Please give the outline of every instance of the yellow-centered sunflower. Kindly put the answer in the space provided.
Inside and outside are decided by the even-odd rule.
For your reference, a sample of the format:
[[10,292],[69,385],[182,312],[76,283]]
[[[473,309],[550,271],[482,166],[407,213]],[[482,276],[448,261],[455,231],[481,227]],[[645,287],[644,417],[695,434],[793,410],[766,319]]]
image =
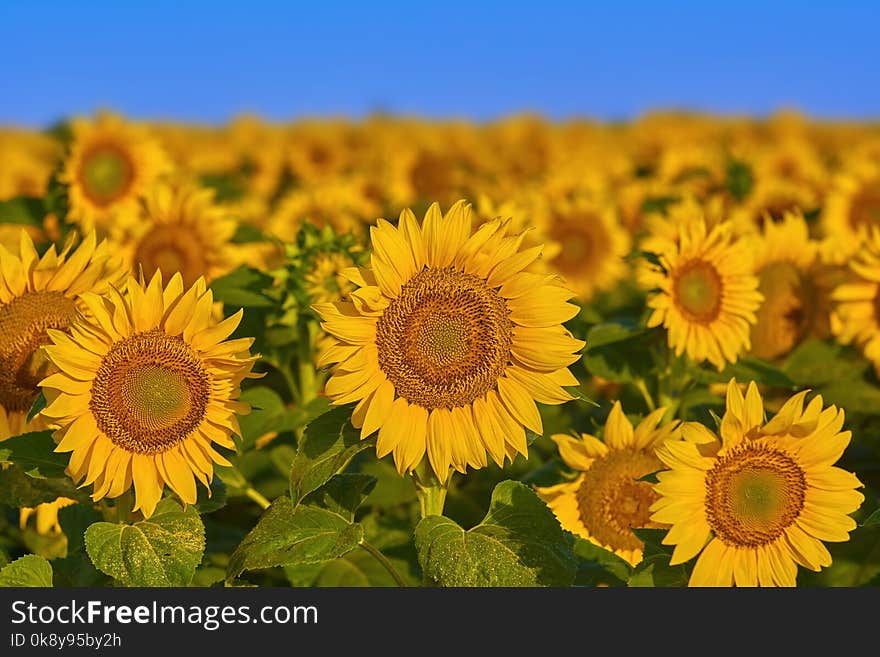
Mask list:
[[134,208],[138,197],[160,176],[169,170],[170,164],[158,141],[143,127],[130,124],[112,114],[102,114],[95,120],[77,119],[72,122],[73,141],[59,179],[68,185],[69,218],[88,230],[97,222],[102,224],[117,211]]
[[18,254],[12,254],[0,245],[0,403],[10,430],[20,429],[39,391],[38,382],[48,373],[50,366],[40,348],[49,342],[47,331],[54,329],[66,331],[77,308],[85,309],[80,297],[86,291],[105,292],[111,285],[120,283],[127,274],[121,262],[111,257],[105,242],[96,245],[95,233],[90,233],[76,249],[71,238],[58,254],[53,243],[40,258],[27,232],[21,230]]
[[831,316],[831,331],[841,344],[856,344],[879,373],[880,371],[880,228],[875,230],[856,258],[849,263],[855,278],[836,287],[831,296],[835,306]]
[[181,272],[185,286],[190,286],[200,277],[204,277],[208,283],[233,269],[237,260],[231,239],[235,233],[237,222],[232,214],[214,201],[214,191],[181,181],[168,182],[157,182],[143,197],[137,213],[120,215],[111,232],[111,240],[119,246],[119,251],[136,273],[142,267],[145,277],[150,278],[158,271],[170,273]]
[[709,230],[701,213],[682,214],[677,240],[655,240],[654,247],[664,268],[653,268],[641,277],[644,284],[656,290],[649,295],[647,304],[653,311],[648,320],[648,327],[663,326],[668,330],[668,343],[678,356],[686,351],[688,357],[698,362],[707,360],[721,370],[727,362],[735,362],[741,352],[749,348],[749,325],[756,323],[755,313],[763,298],[758,289],[758,280],[752,273],[751,255],[742,240],[733,241],[731,223],[720,223]]
[[506,221],[489,221],[471,233],[471,207],[460,200],[443,216],[436,202],[428,210],[421,227],[411,211],[402,211],[397,227],[382,219],[372,229],[372,269],[351,270],[348,277],[359,286],[346,302],[315,305],[325,331],[335,338],[320,353],[318,367],[338,362],[325,390],[336,405],[358,401],[351,420],[364,438],[378,430],[377,454],[380,458],[392,452],[399,473],[411,472],[426,456],[441,482],[446,480],[451,466],[460,471],[487,466],[487,452],[497,464],[528,451],[524,427],[539,434],[544,430],[535,401],[555,405],[572,399],[563,387],[578,385],[568,368],[584,345],[560,325],[578,313],[578,307],[566,301],[574,294],[554,278],[524,271],[540,255],[540,246],[519,252],[522,235],[508,236]]
[[650,507],[659,497],[649,482],[639,479],[664,467],[654,453],[656,447],[675,437],[677,421],[658,427],[665,412],[663,408],[657,409],[642,420],[635,429],[625,415],[619,402],[615,402],[606,422],[602,441],[591,435],[583,434],[578,438],[562,434],[551,436],[558,446],[560,455],[568,466],[581,473],[573,481],[535,490],[553,511],[563,528],[617,554],[633,566],[641,561],[644,544],[630,529],[663,526],[650,519]]
[[202,278],[187,290],[179,273],[174,275],[163,290],[160,272],[146,285],[129,278],[126,297],[112,287],[108,296],[82,295],[94,319],[79,317],[71,324],[71,335],[49,330],[53,344],[44,349],[59,371],[40,382],[48,402],[42,413],[60,427],[55,434],[57,452],[70,452],[69,473],[82,486],[94,484],[93,500],[119,496],[134,485],[135,507],[149,518],[167,485],[187,504],[196,503],[196,478],[209,487],[214,463],[229,464],[212,446],[212,442],[234,450],[231,434],[239,432],[236,414],[248,413],[249,405],[236,401],[241,381],[249,376],[256,357],[249,354],[252,338],[226,340],[240,322],[242,311],[218,323],[213,317],[213,296]]
[[[842,430],[845,413],[833,406],[823,409],[823,399],[817,395],[804,407],[807,390],[792,396],[769,422],[765,422],[763,403],[755,383],[751,382],[744,397],[733,380],[727,388],[727,408],[720,426],[720,440],[710,435],[711,442],[671,441],[658,448],[657,455],[670,469],[659,473],[655,489],[661,498],[651,506],[654,521],[673,525],[662,542],[675,547],[670,564],[685,563],[699,554],[689,582],[690,586],[795,586],[798,564],[817,572],[833,561],[823,542],[846,542],[857,523],[848,515],[857,510],[865,497],[855,489],[863,485],[854,474],[833,466],[850,442],[851,432]],[[700,424],[698,435],[711,433]],[[688,426],[683,424],[682,433],[688,438]]]

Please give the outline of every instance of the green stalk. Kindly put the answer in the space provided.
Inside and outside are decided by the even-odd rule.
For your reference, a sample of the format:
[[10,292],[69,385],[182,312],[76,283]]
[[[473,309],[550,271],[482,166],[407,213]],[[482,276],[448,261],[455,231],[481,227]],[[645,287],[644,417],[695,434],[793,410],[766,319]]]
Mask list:
[[407,587],[408,585],[384,554],[365,540],[361,539],[360,546],[372,555],[386,570],[400,587]]
[[114,506],[116,510],[116,522],[124,524],[131,524],[132,520],[132,510],[134,505],[134,501],[132,489],[130,487],[128,490],[118,497],[114,499]]
[[447,492],[448,478],[446,483],[441,483],[431,468],[428,458],[426,456],[412,474],[420,505],[421,519],[431,515],[443,515],[443,511]]
[[270,507],[272,503],[260,493],[256,489],[249,485],[244,489],[246,496],[259,505],[264,510]]

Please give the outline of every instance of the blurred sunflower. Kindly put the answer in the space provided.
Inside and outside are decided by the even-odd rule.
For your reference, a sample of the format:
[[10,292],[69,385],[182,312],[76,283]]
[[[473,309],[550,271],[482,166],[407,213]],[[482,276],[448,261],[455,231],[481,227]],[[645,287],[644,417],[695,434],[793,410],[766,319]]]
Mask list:
[[686,352],[688,357],[698,362],[707,360],[721,370],[727,362],[735,362],[741,352],[749,348],[749,326],[757,321],[755,314],[762,300],[756,277],[752,275],[751,255],[742,240],[733,241],[731,223],[721,223],[708,230],[701,211],[680,214],[677,239],[655,239],[652,246],[663,265],[645,272],[641,278],[644,285],[655,290],[649,294],[647,304],[653,311],[648,320],[648,327],[663,326],[668,330],[668,343],[678,356]]
[[356,232],[363,226],[362,218],[357,212],[358,205],[353,202],[349,187],[336,180],[308,187],[295,189],[287,193],[279,200],[267,222],[266,229],[270,234],[284,241],[294,241],[303,223],[307,222],[319,228],[330,226],[337,234]]
[[855,278],[840,285],[833,290],[831,297],[835,305],[831,318],[831,331],[841,344],[856,344],[879,373],[880,371],[880,227],[874,231],[855,259],[850,262],[850,267]]
[[548,269],[559,274],[576,293],[579,300],[583,302],[589,301],[597,292],[611,289],[628,274],[628,264],[625,258],[630,249],[630,236],[621,225],[614,207],[608,203],[579,196],[572,199],[557,199],[534,215],[536,227],[547,243],[544,254]]
[[786,214],[777,223],[766,218],[761,235],[752,235],[746,238],[754,257],[754,269],[759,281],[759,292],[765,298],[756,312],[757,321],[751,328],[751,353],[760,358],[773,359],[786,354],[804,339],[811,336],[821,338],[829,334],[830,290],[826,289],[822,266],[818,258],[818,243],[810,239],[808,228],[800,211]]
[[237,260],[235,254],[236,246],[230,242],[238,226],[234,216],[225,208],[215,202],[213,190],[182,181],[160,181],[151,187],[140,201],[137,212],[118,214],[111,230],[111,240],[134,272],[142,268],[145,277],[151,278],[157,270],[170,273],[181,272],[185,286],[191,285],[200,277],[204,277],[208,283],[234,268]]
[[869,160],[865,160],[851,164],[833,179],[831,187],[827,195],[821,217],[821,221],[825,236],[835,239],[837,248],[841,249],[846,256],[854,254],[875,229],[880,229],[880,164]]
[[743,203],[732,208],[729,217],[740,234],[760,231],[765,219],[775,222],[782,221],[785,215],[795,212],[809,212],[817,209],[820,204],[819,196],[812,187],[806,184],[783,179],[765,179],[757,181],[748,196]]
[[158,141],[152,137],[146,128],[126,123],[119,116],[104,113],[95,120],[77,119],[72,122],[73,141],[59,179],[68,185],[69,219],[78,223],[86,230],[91,229],[97,222],[103,225],[116,211],[134,208],[138,197],[160,176],[169,170],[170,164]]
[[329,303],[341,300],[346,300],[356,287],[350,280],[345,277],[344,272],[355,264],[351,257],[341,252],[330,252],[328,253],[318,253],[312,260],[309,271],[305,275],[305,289],[313,303]]
[[535,490],[553,511],[563,528],[603,548],[613,552],[635,567],[642,559],[643,542],[630,530],[634,527],[663,527],[650,519],[650,508],[659,498],[648,481],[639,481],[644,476],[662,469],[663,465],[654,453],[656,447],[675,437],[678,421],[658,426],[665,412],[663,408],[657,409],[642,420],[635,429],[625,415],[619,402],[615,402],[606,421],[602,442],[592,435],[584,434],[577,438],[562,434],[550,436],[558,446],[561,457],[569,467],[581,473],[573,481]]
[[527,452],[525,428],[539,434],[544,430],[535,401],[557,405],[573,398],[562,387],[578,385],[568,368],[584,345],[560,325],[578,313],[578,307],[567,302],[573,293],[553,278],[524,271],[540,254],[540,246],[518,252],[523,235],[507,236],[507,224],[500,219],[487,222],[471,233],[471,206],[459,200],[443,217],[437,204],[430,205],[421,227],[410,210],[402,211],[397,228],[381,218],[372,230],[372,269],[352,270],[348,275],[358,286],[347,302],[315,305],[325,331],[335,338],[319,355],[318,367],[338,363],[326,385],[326,393],[337,405],[357,401],[351,420],[364,438],[378,430],[377,454],[381,458],[391,452],[400,474],[414,470],[426,455],[439,480],[446,481],[450,466],[461,472],[487,466],[487,452],[497,464]]
[[[795,586],[798,564],[817,572],[833,561],[823,542],[846,541],[857,523],[848,515],[857,510],[865,497],[854,489],[863,486],[854,474],[833,466],[850,442],[851,432],[842,430],[845,413],[833,406],[823,409],[822,397],[816,395],[804,409],[806,390],[791,397],[771,421],[765,423],[762,399],[754,382],[750,383],[744,398],[734,380],[728,386],[726,411],[720,426],[720,440],[701,444],[687,440],[665,442],[655,453],[671,470],[660,472],[654,489],[662,497],[651,506],[654,521],[673,525],[662,543],[675,546],[670,565],[687,562],[699,554],[689,582],[690,586]],[[710,433],[701,424],[699,434]],[[688,436],[687,427],[683,425],[683,435]]]
[[20,428],[39,391],[38,383],[51,368],[40,347],[49,342],[47,332],[54,329],[66,332],[77,308],[85,309],[79,297],[87,291],[104,292],[124,279],[126,272],[121,262],[111,258],[106,243],[96,244],[95,233],[90,233],[75,250],[73,234],[59,254],[53,243],[40,258],[27,232],[21,231],[18,253],[14,255],[0,245],[0,405],[5,411],[7,425]]
[[58,517],[59,510],[75,504],[75,500],[64,497],[60,497],[53,501],[40,504],[35,507],[25,507],[20,509],[19,514],[19,524],[22,531],[26,528],[30,519],[34,518],[34,528],[39,535],[48,536],[57,536],[62,532]]
[[73,479],[83,485],[94,484],[92,498],[117,497],[134,485],[135,505],[147,518],[152,514],[166,483],[185,504],[194,504],[197,492],[194,476],[208,488],[213,475],[213,463],[228,465],[228,461],[212,448],[212,442],[234,450],[230,433],[240,433],[236,415],[249,412],[249,405],[236,401],[241,381],[249,376],[256,357],[249,354],[252,338],[226,340],[241,321],[242,311],[218,323],[212,316],[213,296],[202,278],[186,290],[180,273],[174,275],[163,290],[160,272],[146,286],[129,278],[125,298],[114,287],[107,296],[82,295],[94,319],[79,317],[71,325],[71,336],[51,329],[48,333],[53,343],[44,350],[60,371],[40,381],[48,403],[42,413],[60,427],[55,433],[57,452],[72,452],[68,468]]

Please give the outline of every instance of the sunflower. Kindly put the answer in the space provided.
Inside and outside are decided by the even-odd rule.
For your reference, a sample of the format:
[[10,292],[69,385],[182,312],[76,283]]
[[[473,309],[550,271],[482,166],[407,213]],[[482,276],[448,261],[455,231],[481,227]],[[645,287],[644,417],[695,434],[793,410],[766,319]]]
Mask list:
[[249,354],[252,338],[226,340],[241,321],[242,311],[218,323],[212,316],[213,296],[201,277],[187,290],[179,273],[175,274],[163,290],[161,274],[157,272],[146,286],[129,278],[126,297],[112,287],[108,296],[82,295],[94,318],[77,317],[71,325],[71,335],[49,330],[53,344],[44,349],[59,371],[40,382],[48,403],[42,413],[60,427],[54,434],[58,452],[71,452],[68,468],[72,478],[81,485],[94,484],[93,500],[118,496],[134,485],[135,505],[147,518],[152,514],[166,482],[185,504],[196,503],[196,478],[208,487],[212,478],[213,462],[229,465],[212,447],[212,442],[234,450],[230,434],[239,432],[236,414],[248,413],[249,405],[236,401],[241,381],[249,375],[256,357]]
[[69,207],[68,217],[88,230],[97,223],[104,224],[116,211],[134,208],[137,199],[155,180],[170,169],[169,162],[159,143],[145,128],[126,123],[119,117],[112,114],[102,114],[94,121],[79,119],[72,121],[73,142],[59,179],[68,185]]
[[426,455],[439,480],[446,481],[450,466],[461,472],[487,466],[487,452],[497,464],[527,450],[525,428],[539,434],[544,431],[535,401],[556,405],[572,398],[562,387],[578,385],[568,368],[584,345],[560,325],[576,315],[579,307],[566,302],[574,294],[554,278],[524,271],[540,255],[540,246],[519,252],[522,235],[508,237],[504,220],[488,221],[471,234],[471,206],[460,200],[443,216],[436,202],[430,206],[420,227],[412,211],[402,211],[397,228],[381,218],[372,230],[372,269],[349,270],[349,278],[358,285],[349,302],[315,305],[325,331],[335,339],[321,350],[318,366],[339,363],[326,385],[326,393],[337,405],[357,401],[351,420],[364,438],[378,430],[377,454],[380,458],[391,453],[400,474],[413,470]]
[[819,243],[810,239],[807,225],[800,211],[786,214],[777,223],[766,218],[761,235],[754,234],[745,237],[754,256],[754,268],[764,300],[756,313],[757,321],[751,328],[751,353],[759,358],[772,359],[785,355],[805,338],[812,336],[821,338],[827,336],[830,310],[830,290],[826,289],[823,266],[818,257]]
[[[798,564],[815,571],[832,563],[823,541],[846,541],[857,524],[849,515],[859,507],[865,497],[855,489],[863,484],[851,473],[833,466],[850,442],[851,432],[842,430],[845,413],[834,406],[824,408],[821,396],[815,396],[804,409],[807,390],[792,396],[771,421],[765,423],[762,399],[754,382],[750,383],[744,397],[733,380],[728,386],[726,411],[720,425],[720,438],[700,445],[689,440],[665,442],[655,453],[670,469],[659,473],[655,489],[661,498],[651,506],[653,521],[672,525],[662,543],[675,546],[670,564],[685,563],[699,554],[689,582],[690,586],[795,586]],[[702,425],[699,434],[710,433]]]
[[702,212],[683,213],[678,228],[678,239],[655,240],[654,247],[663,266],[654,268],[644,274],[641,279],[645,285],[656,290],[648,296],[647,304],[653,311],[648,320],[648,327],[663,325],[668,331],[668,343],[678,356],[685,352],[694,361],[709,361],[720,370],[728,362],[735,362],[740,353],[749,348],[749,325],[756,322],[755,313],[763,298],[758,289],[758,280],[751,272],[751,257],[742,240],[733,241],[731,223],[721,223],[708,230]]
[[142,198],[137,213],[119,215],[111,231],[112,240],[133,271],[143,270],[145,277],[152,277],[156,271],[180,272],[187,287],[203,276],[208,283],[234,268],[236,246],[230,242],[238,226],[234,216],[222,206],[215,203],[213,190],[182,181],[161,181],[152,186]]
[[874,366],[876,371],[880,372],[880,229],[876,229],[856,258],[849,264],[855,278],[836,287],[831,296],[835,306],[831,316],[831,331],[842,344],[855,344],[862,349],[865,356]]
[[809,212],[818,208],[820,204],[819,196],[814,189],[807,184],[783,179],[759,179],[743,203],[733,208],[730,213],[730,219],[735,225],[739,233],[758,232],[766,219],[775,222],[782,221],[785,215],[795,212]]
[[821,218],[824,235],[835,240],[836,247],[842,250],[846,256],[856,253],[861,245],[869,238],[873,230],[880,228],[880,164],[869,160],[852,163],[833,180],[825,202]]
[[7,425],[20,428],[39,391],[38,383],[47,373],[50,366],[40,348],[49,342],[47,331],[54,329],[66,331],[77,308],[85,309],[80,297],[84,292],[93,291],[100,293],[123,280],[125,273],[121,262],[111,258],[106,243],[96,244],[95,233],[90,233],[76,249],[71,238],[58,254],[54,243],[40,258],[27,232],[21,230],[18,254],[13,254],[0,245],[0,405],[4,410]]
[[606,421],[602,442],[592,435],[584,434],[577,438],[562,434],[550,436],[558,446],[562,458],[568,466],[581,472],[573,481],[545,488],[536,488],[539,495],[553,511],[563,528],[603,548],[613,552],[634,566],[640,562],[644,545],[630,529],[634,528],[663,526],[650,520],[650,506],[659,498],[648,481],[639,481],[644,476],[662,469],[663,465],[653,453],[656,447],[673,438],[678,421],[658,426],[665,412],[663,408],[655,410],[642,420],[635,429],[624,414],[620,403],[616,401]]
[[544,255],[549,269],[559,274],[576,293],[579,300],[583,302],[589,301],[597,292],[611,289],[628,275],[628,267],[625,257],[630,251],[630,236],[621,225],[615,208],[610,204],[580,196],[573,199],[558,199],[543,211],[536,212],[535,219],[538,230],[548,240]]
[[339,234],[349,233],[358,230],[363,224],[352,201],[351,190],[337,181],[328,181],[308,187],[294,189],[283,196],[279,201],[267,222],[266,228],[269,233],[284,241],[293,241],[305,221],[319,228],[329,226]]
[[344,276],[343,272],[354,265],[353,259],[344,253],[337,252],[319,253],[313,258],[309,271],[305,276],[305,289],[313,303],[325,303],[346,299],[355,288],[354,284]]

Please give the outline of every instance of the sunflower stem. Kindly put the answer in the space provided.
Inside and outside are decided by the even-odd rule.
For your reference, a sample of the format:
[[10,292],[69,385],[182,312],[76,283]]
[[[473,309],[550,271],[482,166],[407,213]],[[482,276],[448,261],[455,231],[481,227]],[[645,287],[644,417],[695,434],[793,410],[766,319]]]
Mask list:
[[447,483],[441,483],[433,471],[427,458],[424,458],[414,471],[412,475],[420,505],[421,519],[431,515],[443,515],[444,508],[447,491]]
[[407,583],[397,571],[393,565],[382,552],[373,546],[368,541],[361,539],[360,546],[372,555],[386,570],[391,576],[399,587],[408,587]]
[[259,505],[264,510],[271,506],[271,502],[254,488],[252,486],[248,486],[244,491],[248,498],[249,498]]
[[647,406],[649,411],[654,411],[657,407],[650,393],[647,388],[645,381],[641,378],[634,379],[634,385],[640,392]]
[[134,504],[134,500],[131,487],[128,490],[114,500],[114,506],[116,510],[116,522],[123,524],[131,524],[132,518],[132,511]]

